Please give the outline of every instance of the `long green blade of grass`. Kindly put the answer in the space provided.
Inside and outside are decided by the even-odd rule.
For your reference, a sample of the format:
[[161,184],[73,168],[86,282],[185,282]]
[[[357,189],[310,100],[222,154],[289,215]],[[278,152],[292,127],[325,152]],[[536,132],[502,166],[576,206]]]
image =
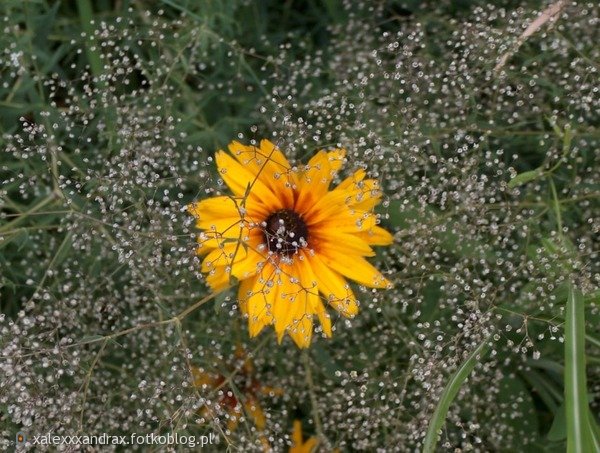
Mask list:
[[591,432],[591,426],[588,419],[588,404],[586,383],[585,358],[585,323],[584,300],[580,291],[570,284],[566,308],[565,337],[565,393],[567,424],[567,453],[587,453],[593,451],[593,436]]
[[454,400],[460,388],[481,358],[486,355],[489,349],[488,338],[487,336],[469,356],[465,362],[457,369],[444,389],[428,427],[423,446],[423,453],[433,453],[435,449],[438,439],[438,434],[445,420],[448,411],[451,404]]
[[588,411],[588,419],[590,426],[591,435],[594,448],[594,451],[600,451],[600,428],[597,423],[591,411]]
[[94,16],[90,0],[76,0],[82,27],[87,36],[86,47],[86,52],[91,70],[92,74],[96,77],[100,77],[103,72],[103,66],[99,51],[95,44],[94,37],[94,26],[92,23]]

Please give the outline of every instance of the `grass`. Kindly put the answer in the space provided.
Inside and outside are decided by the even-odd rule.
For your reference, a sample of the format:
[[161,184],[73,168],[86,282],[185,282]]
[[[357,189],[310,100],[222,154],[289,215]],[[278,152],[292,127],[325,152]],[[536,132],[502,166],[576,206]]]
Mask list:
[[596,449],[597,444],[592,426],[596,424],[595,419],[589,420],[588,395],[586,380],[585,351],[585,319],[584,300],[579,290],[570,285],[566,309],[565,336],[565,394],[567,429],[567,452],[579,452],[592,451]]
[[[369,451],[373,450],[583,452],[599,449],[600,318],[599,303],[600,122],[597,92],[599,60],[598,7],[566,3],[560,16],[523,40],[522,33],[544,8],[534,1],[443,1],[430,6],[413,1],[357,2],[159,1],[2,1],[3,28],[0,61],[0,409],[0,445],[8,447],[18,430],[30,436],[51,432],[63,435],[144,433],[219,436],[219,451],[288,450],[293,420],[301,419],[305,437],[316,436],[323,451]],[[383,226],[395,234],[395,242],[368,259],[394,282],[394,289],[375,292],[353,285],[362,305],[358,316],[349,320],[330,310],[335,328],[332,340],[316,335],[311,348],[301,353],[287,339],[279,346],[271,331],[251,339],[236,300],[236,282],[219,294],[210,293],[194,249],[196,231],[184,207],[192,201],[227,192],[215,168],[214,153],[235,139],[244,142],[265,137],[276,140],[294,162],[307,162],[317,149],[341,145],[350,151],[341,178],[362,167],[383,184],[383,204],[377,208]],[[258,404],[266,415],[265,428],[259,430],[249,402]],[[214,377],[210,385],[197,384],[197,369]],[[231,401],[241,403],[234,430]],[[261,393],[263,386],[282,390]]]
[[489,339],[487,337],[468,357],[465,361],[453,374],[449,380],[437,404],[436,409],[432,417],[423,442],[423,451],[428,453],[435,451],[439,435],[439,432],[444,424],[447,413],[450,406],[458,394],[461,388],[474,368],[483,358],[489,349]]

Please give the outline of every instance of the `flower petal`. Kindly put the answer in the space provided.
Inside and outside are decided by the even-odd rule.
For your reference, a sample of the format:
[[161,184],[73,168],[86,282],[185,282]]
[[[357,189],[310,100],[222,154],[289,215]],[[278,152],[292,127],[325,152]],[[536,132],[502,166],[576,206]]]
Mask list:
[[242,218],[246,220],[253,221],[266,217],[269,212],[263,204],[253,199],[244,199],[240,197],[226,196],[216,196],[189,204],[187,207],[188,212],[198,219],[203,220],[208,220],[224,218]]
[[202,264],[202,272],[208,272],[206,281],[213,291],[219,291],[226,288],[230,284],[231,276],[241,281],[253,276],[262,269],[265,258],[257,249],[256,245],[250,242],[246,244],[226,243],[228,244],[212,251],[207,255]]
[[366,231],[357,233],[357,236],[361,238],[366,242],[371,245],[388,245],[393,243],[394,239],[392,234],[386,230],[378,226],[374,226]]
[[310,240],[311,247],[320,252],[327,249],[333,248],[347,255],[370,256],[374,256],[375,252],[364,239],[354,234],[339,232],[331,228],[322,228],[315,231],[311,230]]
[[285,200],[285,205],[291,207],[293,203],[293,184],[291,174],[290,165],[284,154],[281,152],[277,146],[268,140],[265,139],[260,141],[260,147],[243,145],[235,140],[228,146],[229,150],[236,159],[256,177],[262,181],[271,191],[279,197]]
[[239,197],[247,197],[261,203],[270,211],[281,209],[283,205],[282,201],[255,175],[243,166],[227,153],[223,151],[218,151],[215,155],[215,159],[219,170],[219,174],[234,194]]
[[279,149],[277,145],[266,139],[262,139],[259,147],[248,145],[244,145],[237,141],[233,141],[228,145],[228,149],[241,164],[248,167],[256,176],[263,165],[273,165],[278,171],[282,173],[290,170],[290,165],[286,157]]
[[352,189],[354,186],[356,184],[364,179],[366,175],[365,169],[359,169],[350,176],[345,179],[339,184],[335,188],[334,190],[341,190]]
[[300,212],[309,210],[314,203],[313,200],[318,200],[327,193],[331,182],[343,164],[346,152],[344,149],[337,149],[329,152],[321,151],[314,155],[299,176],[299,190],[295,208]]
[[342,253],[337,250],[331,248],[325,250],[320,256],[325,264],[342,275],[353,280],[362,285],[377,288],[386,288],[392,285],[378,270],[362,257],[354,257],[350,260]]
[[352,198],[349,206],[354,209],[358,209],[368,211],[378,204],[382,195],[378,181],[374,179],[364,179],[366,175],[365,171],[360,169],[340,183],[332,192],[342,191],[350,194]]
[[241,281],[238,290],[238,301],[240,308],[241,312],[246,315],[248,314],[248,300],[252,293],[253,288],[258,277],[256,275]]
[[306,298],[307,312],[318,314],[317,315],[326,336],[331,337],[332,333],[331,326],[331,320],[319,296],[318,286],[318,282],[312,267],[307,253],[301,252],[297,257],[295,262],[296,268],[300,277],[300,282]]
[[244,403],[244,408],[254,421],[254,424],[259,431],[263,431],[266,425],[266,420],[265,415],[256,398],[249,396]]
[[272,265],[266,264],[262,271],[255,279],[249,294],[245,286],[245,295],[239,294],[241,304],[244,304],[246,312],[248,316],[249,332],[251,337],[257,336],[265,326],[273,323],[272,308],[278,296],[279,289],[273,280],[274,269]]
[[292,439],[294,444],[294,446],[300,446],[303,442],[302,430],[301,421],[299,420],[294,420],[293,427]]
[[217,219],[225,217],[230,218],[241,217],[237,203],[233,197],[225,196],[216,196],[192,203],[187,206],[187,210],[196,218],[204,218]]
[[328,219],[337,214],[348,212],[353,201],[353,192],[349,191],[335,190],[326,193],[321,197],[315,200],[310,204],[302,206],[302,210],[298,212],[303,213],[309,226]]
[[299,289],[297,284],[286,280],[290,277],[286,276],[280,280],[280,291],[277,298],[274,303],[273,308],[273,314],[275,331],[279,342],[281,342],[287,329],[291,327],[293,320],[298,317],[297,313],[299,312],[300,304],[298,293]]
[[312,339],[313,330],[312,315],[305,315],[298,319],[294,320],[293,324],[287,331],[296,344],[300,348],[305,348],[309,347]]
[[336,149],[331,151],[320,151],[314,156],[310,160],[301,174],[301,180],[305,182],[310,189],[318,194],[322,194],[327,191],[332,180],[343,165],[346,152],[344,149]]
[[354,317],[358,312],[358,305],[354,295],[348,284],[341,275],[328,267],[317,254],[310,256],[310,262],[318,283],[319,291],[327,300],[329,304],[333,307],[341,314],[347,317]]

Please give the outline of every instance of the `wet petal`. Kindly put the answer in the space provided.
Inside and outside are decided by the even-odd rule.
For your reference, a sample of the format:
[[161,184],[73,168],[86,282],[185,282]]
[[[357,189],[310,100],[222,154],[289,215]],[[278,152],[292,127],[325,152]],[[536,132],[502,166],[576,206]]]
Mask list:
[[363,258],[359,257],[354,257],[349,261],[344,254],[334,249],[327,249],[320,255],[324,263],[332,269],[344,276],[353,280],[365,286],[377,288],[386,288],[390,286],[390,283],[376,268]]
[[316,276],[320,293],[325,297],[329,304],[337,310],[341,314],[347,317],[354,317],[358,312],[358,305],[354,295],[347,283],[341,275],[330,268],[324,263],[318,255],[310,256],[311,266]]
[[243,197],[247,196],[257,202],[261,203],[269,210],[275,210],[283,208],[283,203],[259,178],[224,151],[220,151],[215,154],[215,157],[220,176],[231,190],[237,197]]
[[329,152],[323,151],[319,151],[309,162],[300,174],[299,181],[299,191],[296,203],[296,210],[306,212],[314,204],[314,200],[318,200],[327,193],[331,182],[343,164],[346,152],[342,149],[337,149]]
[[284,200],[284,204],[288,207],[292,207],[294,194],[293,193],[290,165],[283,153],[279,150],[277,146],[268,140],[261,140],[260,147],[244,145],[234,140],[228,147],[233,156],[247,169],[275,194]]

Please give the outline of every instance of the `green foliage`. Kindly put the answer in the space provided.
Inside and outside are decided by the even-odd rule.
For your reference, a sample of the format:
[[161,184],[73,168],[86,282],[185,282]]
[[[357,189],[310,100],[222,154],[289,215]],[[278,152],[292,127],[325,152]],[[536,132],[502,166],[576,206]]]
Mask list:
[[488,338],[486,338],[467,358],[464,362],[453,374],[446,385],[437,405],[429,425],[423,444],[423,451],[427,453],[434,452],[437,444],[440,429],[443,424],[450,406],[451,405],[470,374],[478,363],[489,350]]
[[565,332],[565,406],[567,425],[567,452],[584,452],[597,450],[593,444],[595,437],[591,427],[595,420],[589,420],[588,397],[586,378],[585,353],[585,312],[584,299],[580,291],[576,287],[570,286],[566,309]]
[[[0,76],[0,270],[0,437],[13,440],[15,429],[48,430],[60,425],[63,434],[140,431],[162,433],[219,434],[221,450],[258,451],[267,437],[276,451],[287,450],[292,419],[302,419],[307,435],[317,435],[325,448],[346,451],[400,450],[557,451],[584,452],[599,450],[600,316],[600,119],[597,92],[600,36],[597,5],[569,4],[560,16],[518,45],[519,36],[543,8],[536,1],[387,1],[383,2],[307,1],[89,1],[1,1]],[[251,339],[237,305],[237,278],[222,293],[211,295],[194,252],[195,230],[184,208],[189,203],[226,190],[215,168],[213,153],[235,139],[246,142],[264,137],[276,140],[295,163],[304,162],[318,149],[344,145],[349,151],[343,177],[362,167],[382,184],[383,202],[377,209],[382,226],[395,233],[395,242],[371,259],[395,283],[392,290],[375,292],[353,285],[362,311],[351,321],[330,311],[335,328],[332,339],[317,338],[306,355],[268,335]],[[258,432],[246,407],[237,430],[228,431],[228,410],[204,411],[234,397],[243,402],[245,385],[258,386],[245,372],[239,349],[252,358],[259,383],[285,391],[255,396],[268,416],[266,431]],[[217,388],[197,388],[193,369],[221,376]],[[503,69],[493,69],[505,51],[512,52]]]

